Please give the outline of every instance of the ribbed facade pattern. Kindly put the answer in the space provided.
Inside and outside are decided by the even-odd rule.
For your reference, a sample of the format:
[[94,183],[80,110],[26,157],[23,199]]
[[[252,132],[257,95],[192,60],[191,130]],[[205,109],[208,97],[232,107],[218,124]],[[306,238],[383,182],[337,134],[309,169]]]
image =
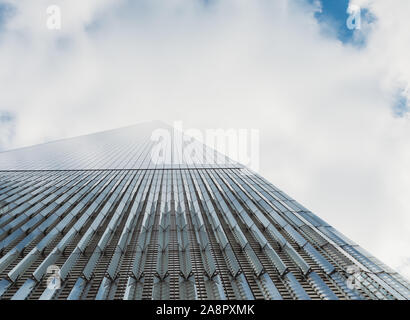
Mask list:
[[[410,299],[410,286],[407,281],[259,175],[241,166],[206,168],[197,166],[165,168],[151,165],[140,169],[106,169],[14,170],[0,171],[0,299],[217,299]],[[49,266],[57,267],[61,286],[49,287],[47,281],[50,276]],[[356,280],[356,286],[349,285],[352,275]],[[348,269],[356,265],[354,276]]]

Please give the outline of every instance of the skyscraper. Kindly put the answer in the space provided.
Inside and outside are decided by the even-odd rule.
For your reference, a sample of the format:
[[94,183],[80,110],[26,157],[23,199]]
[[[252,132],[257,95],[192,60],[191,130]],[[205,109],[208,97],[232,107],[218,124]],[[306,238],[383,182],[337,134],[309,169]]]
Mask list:
[[169,135],[171,140],[157,139],[153,132],[160,127],[170,129],[155,122],[0,153],[0,299],[302,299],[410,299],[409,282],[255,172],[223,156],[224,161],[213,161],[216,152],[194,141],[196,152],[184,152],[184,141],[174,131]]

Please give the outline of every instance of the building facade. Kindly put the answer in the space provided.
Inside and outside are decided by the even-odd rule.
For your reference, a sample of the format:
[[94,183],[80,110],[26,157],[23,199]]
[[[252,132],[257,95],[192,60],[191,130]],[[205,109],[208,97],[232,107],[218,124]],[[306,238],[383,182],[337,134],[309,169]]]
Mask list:
[[258,174],[229,159],[222,163],[202,161],[203,155],[215,152],[203,146],[203,154],[188,162],[175,144],[175,134],[165,152],[154,154],[159,142],[152,139],[152,133],[161,124],[149,123],[0,153],[0,299],[99,299],[123,299],[128,300],[151,299],[362,299],[392,299],[405,300],[410,298],[409,282]]

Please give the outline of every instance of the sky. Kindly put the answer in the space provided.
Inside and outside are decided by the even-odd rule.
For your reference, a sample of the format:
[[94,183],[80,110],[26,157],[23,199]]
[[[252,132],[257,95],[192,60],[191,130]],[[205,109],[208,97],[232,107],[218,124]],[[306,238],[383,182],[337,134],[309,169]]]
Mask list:
[[[167,122],[182,121],[185,128],[211,129],[215,128],[258,129],[260,134],[260,174],[387,264],[410,278],[410,123],[410,39],[409,0],[367,0],[252,0],[91,0],[87,1],[39,0],[0,0],[0,149],[3,150],[115,128],[153,119]],[[61,7],[61,30],[48,30],[46,8],[52,4]],[[349,8],[360,7],[361,29],[348,29]]]

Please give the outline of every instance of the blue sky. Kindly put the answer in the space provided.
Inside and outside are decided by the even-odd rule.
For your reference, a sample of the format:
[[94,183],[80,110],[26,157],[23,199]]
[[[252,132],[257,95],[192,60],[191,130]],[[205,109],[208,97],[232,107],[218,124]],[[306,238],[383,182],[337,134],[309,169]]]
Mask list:
[[[365,45],[366,41],[366,38],[360,36],[361,30],[349,29],[346,24],[349,15],[347,11],[349,4],[349,0],[306,0],[310,3],[320,2],[321,8],[321,12],[316,12],[315,17],[319,23],[326,24],[326,28],[324,32],[331,36],[335,37],[345,44],[351,44],[359,48]],[[374,18],[367,8],[361,8],[361,15],[362,24],[374,22]],[[359,37],[355,37],[355,34],[359,34]],[[327,28],[330,27],[330,30]]]
[[[364,49],[366,47],[367,39],[369,35],[369,29],[364,31],[363,27],[367,28],[367,26],[377,22],[375,16],[366,8],[362,8],[360,13],[362,28],[360,29],[349,29],[346,24],[349,14],[347,11],[350,0],[306,0],[311,4],[320,4],[321,10],[315,13],[315,17],[322,27],[322,31],[325,36],[337,38],[341,42],[346,45],[351,45],[358,50]],[[410,110],[410,102],[404,92],[404,88],[400,87],[396,90],[393,90],[392,107],[392,113],[397,117],[404,117]]]

